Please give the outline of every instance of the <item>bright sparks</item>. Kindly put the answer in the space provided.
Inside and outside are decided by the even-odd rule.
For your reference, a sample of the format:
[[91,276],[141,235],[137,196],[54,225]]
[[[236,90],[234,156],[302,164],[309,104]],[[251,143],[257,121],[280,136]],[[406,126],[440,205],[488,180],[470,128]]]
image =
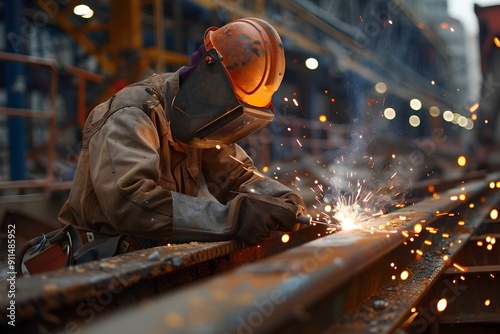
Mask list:
[[469,109],[470,112],[473,113],[478,110],[479,106],[479,102],[476,102],[470,106]]
[[500,38],[496,36],[493,38],[493,41],[496,47],[500,48]]
[[458,263],[453,263],[453,266],[460,271],[464,272],[466,271],[465,268],[457,264]]
[[447,305],[447,301],[446,298],[443,298],[439,300],[436,306],[437,310],[437,311],[442,312],[446,309]]
[[417,233],[417,234],[422,232],[422,225],[420,224],[416,224],[414,227],[414,232]]

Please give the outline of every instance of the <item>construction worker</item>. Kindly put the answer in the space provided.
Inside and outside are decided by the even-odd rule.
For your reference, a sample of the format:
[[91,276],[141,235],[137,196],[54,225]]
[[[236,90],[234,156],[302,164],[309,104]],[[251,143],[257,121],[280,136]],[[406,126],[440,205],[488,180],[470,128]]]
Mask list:
[[[258,244],[269,238],[273,230],[286,231],[296,230],[298,226],[297,217],[305,212],[303,200],[289,188],[257,172],[250,157],[235,142],[267,125],[274,117],[271,97],[280,85],[285,71],[284,47],[278,34],[270,24],[258,18],[242,18],[229,23],[220,28],[212,27],[205,32],[204,43],[192,57],[192,65],[183,67],[174,73],[158,74],[124,88],[108,100],[92,110],[83,129],[83,147],[69,198],[60,212],[59,219],[63,225],[70,224],[103,234],[134,236],[143,247],[194,241],[215,241],[238,239],[252,245]],[[203,198],[198,195],[203,183],[214,198]]]

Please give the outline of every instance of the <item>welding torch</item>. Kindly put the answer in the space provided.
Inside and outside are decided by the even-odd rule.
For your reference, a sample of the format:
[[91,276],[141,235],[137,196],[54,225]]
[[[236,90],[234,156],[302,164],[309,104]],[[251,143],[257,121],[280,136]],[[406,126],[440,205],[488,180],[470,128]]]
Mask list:
[[330,223],[322,221],[313,220],[311,216],[310,216],[299,214],[297,218],[297,219],[300,224],[307,225],[313,225],[317,224],[324,225],[332,227],[336,224],[337,224],[341,223],[339,221],[335,219]]

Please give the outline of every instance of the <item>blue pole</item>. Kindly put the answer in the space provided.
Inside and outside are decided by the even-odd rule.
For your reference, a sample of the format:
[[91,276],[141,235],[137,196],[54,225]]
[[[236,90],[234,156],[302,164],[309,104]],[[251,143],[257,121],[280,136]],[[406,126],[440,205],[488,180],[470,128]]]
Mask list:
[[[16,117],[10,116],[8,119],[8,131],[10,166],[10,174],[11,180],[25,180],[27,175],[26,158],[26,146],[25,119],[22,117]],[[26,41],[29,36],[23,36],[21,22],[21,9],[23,4],[22,0],[5,1],[4,4],[6,39],[6,51],[13,53],[26,53],[26,43],[21,44],[16,42],[21,40]],[[7,106],[13,108],[26,108],[26,81],[25,68],[22,63],[12,62],[5,67],[5,79],[7,90]]]

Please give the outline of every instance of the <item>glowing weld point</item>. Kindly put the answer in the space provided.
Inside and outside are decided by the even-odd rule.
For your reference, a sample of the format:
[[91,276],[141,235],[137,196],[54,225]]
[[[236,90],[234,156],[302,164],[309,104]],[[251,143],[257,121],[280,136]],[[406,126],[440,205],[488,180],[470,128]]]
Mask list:
[[356,226],[353,221],[349,219],[346,219],[341,222],[342,228],[342,229],[346,231],[355,229],[356,227]]
[[283,234],[281,238],[282,243],[286,243],[290,240],[290,236],[287,234]]

